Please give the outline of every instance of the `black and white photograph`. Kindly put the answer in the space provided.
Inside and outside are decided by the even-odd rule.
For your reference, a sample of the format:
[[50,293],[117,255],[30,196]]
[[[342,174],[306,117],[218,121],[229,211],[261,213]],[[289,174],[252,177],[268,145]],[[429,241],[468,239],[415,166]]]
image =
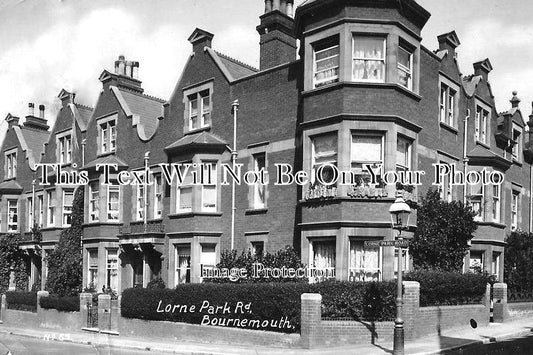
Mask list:
[[341,355],[348,354],[533,354],[533,86],[533,4],[523,0],[449,0],[0,0],[0,355],[85,354]]

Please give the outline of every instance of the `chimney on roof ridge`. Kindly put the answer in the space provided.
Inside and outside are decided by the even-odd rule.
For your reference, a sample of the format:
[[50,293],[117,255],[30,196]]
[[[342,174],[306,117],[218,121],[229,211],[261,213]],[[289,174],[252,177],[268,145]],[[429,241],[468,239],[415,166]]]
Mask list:
[[512,99],[510,101],[513,108],[518,108],[519,104],[521,101],[517,96],[517,91],[513,91],[512,93],[513,95]]
[[260,25],[255,28],[260,35],[260,70],[266,69],[290,62],[296,59],[296,37],[294,33],[293,4],[295,0],[265,0],[265,13],[260,18]]
[[101,76],[100,80],[104,83],[106,83],[111,80],[109,85],[112,85],[120,87],[125,88],[141,93],[144,91],[141,86],[141,82],[138,78],[139,62],[137,61],[127,61],[124,55],[119,55],[118,59],[114,62],[114,76]]
[[45,118],[45,105],[39,105],[39,117],[35,116],[34,103],[28,103],[29,110],[28,114],[24,123],[24,127],[47,131],[49,127]]
[[43,104],[39,105],[39,118],[44,119],[45,117],[44,118],[45,112],[45,105],[41,105]]

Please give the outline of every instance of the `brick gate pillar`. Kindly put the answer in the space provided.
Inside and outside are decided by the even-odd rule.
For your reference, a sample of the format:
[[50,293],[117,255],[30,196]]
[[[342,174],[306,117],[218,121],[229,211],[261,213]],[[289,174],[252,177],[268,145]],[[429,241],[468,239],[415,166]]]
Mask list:
[[111,296],[106,294],[98,295],[98,326],[100,331],[107,331],[111,330]]
[[306,293],[301,295],[301,343],[303,348],[308,349],[314,348],[318,344],[320,343],[319,336],[320,338],[321,318],[321,306],[322,296],[319,294]]

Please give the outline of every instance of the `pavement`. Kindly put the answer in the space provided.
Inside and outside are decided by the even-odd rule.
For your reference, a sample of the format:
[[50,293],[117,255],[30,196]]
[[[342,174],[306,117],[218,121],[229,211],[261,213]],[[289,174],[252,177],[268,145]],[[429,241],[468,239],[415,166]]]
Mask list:
[[[311,350],[287,348],[241,346],[235,345],[191,342],[180,340],[161,339],[121,336],[94,332],[78,331],[69,331],[39,328],[39,329],[18,328],[0,324],[0,334],[7,335],[14,335],[40,339],[47,341],[69,342],[108,348],[112,354],[114,349],[144,350],[154,354],[164,353],[206,355],[290,355],[309,354],[324,355],[365,354],[392,354],[392,343],[385,343],[316,349]],[[501,341],[509,338],[533,335],[533,317],[513,320],[505,323],[493,323],[484,327],[455,329],[443,332],[439,335],[429,336],[405,343],[405,353],[420,355],[438,354],[442,351],[447,351],[475,344],[481,344]],[[4,354],[3,350],[0,345],[0,353]]]

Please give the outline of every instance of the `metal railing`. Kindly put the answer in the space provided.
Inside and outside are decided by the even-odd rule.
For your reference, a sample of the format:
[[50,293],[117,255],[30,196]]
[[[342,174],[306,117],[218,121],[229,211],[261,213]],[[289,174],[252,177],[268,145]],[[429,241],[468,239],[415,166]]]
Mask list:
[[126,235],[133,234],[156,233],[164,233],[164,224],[159,220],[157,221],[148,221],[145,225],[142,221],[136,222],[132,222],[128,225],[126,225],[119,227],[119,234]]

